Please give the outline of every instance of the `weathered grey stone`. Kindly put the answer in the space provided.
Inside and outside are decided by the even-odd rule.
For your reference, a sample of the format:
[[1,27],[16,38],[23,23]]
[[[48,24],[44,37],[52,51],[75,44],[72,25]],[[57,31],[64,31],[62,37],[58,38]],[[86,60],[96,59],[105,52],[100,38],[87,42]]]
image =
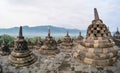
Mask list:
[[111,65],[116,62],[117,58],[117,51],[119,50],[115,49],[114,45],[115,46],[113,41],[111,37],[110,31],[109,30],[99,17],[96,9],[94,9],[95,13],[95,19],[93,20],[91,26],[90,24],[87,31],[87,35],[85,39],[83,40],[82,45],[85,48],[81,49],[81,47],[78,47],[79,50],[80,48],[80,50],[77,55],[79,56],[77,58],[83,62],[83,63],[95,66],[102,66],[100,67],[104,66],[102,67],[106,66]]

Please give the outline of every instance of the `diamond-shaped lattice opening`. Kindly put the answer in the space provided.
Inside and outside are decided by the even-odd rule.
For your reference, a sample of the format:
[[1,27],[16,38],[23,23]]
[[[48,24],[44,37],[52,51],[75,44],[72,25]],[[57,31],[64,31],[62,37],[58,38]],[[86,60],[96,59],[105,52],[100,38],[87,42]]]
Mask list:
[[108,36],[108,33],[105,34]]
[[93,28],[93,25],[92,26]]
[[100,30],[97,30],[97,33],[100,33]]
[[94,28],[95,31],[97,28]]
[[94,34],[95,37],[97,37],[97,34]]
[[99,24],[96,26],[99,27]]
[[88,34],[89,36],[91,35],[89,34]]
[[104,34],[106,32],[104,29]]
[[93,33],[93,30],[90,32]]
[[101,35],[103,38],[103,33]]

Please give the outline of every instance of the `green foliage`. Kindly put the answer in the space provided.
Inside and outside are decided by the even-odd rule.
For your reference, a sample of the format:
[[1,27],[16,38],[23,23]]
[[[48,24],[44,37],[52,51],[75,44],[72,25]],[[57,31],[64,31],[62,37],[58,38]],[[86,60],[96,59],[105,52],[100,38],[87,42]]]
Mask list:
[[62,43],[62,40],[60,39],[58,40],[57,41],[58,44]]
[[36,36],[38,37],[34,37],[33,40],[34,44],[37,44],[38,41],[42,41],[44,40],[40,38],[42,37]]
[[9,45],[10,46],[14,45],[12,43],[14,42],[15,38],[9,35],[5,34],[3,35],[1,35],[0,38],[0,45],[3,41],[4,39],[5,43]]
[[[6,34],[2,35],[0,37],[0,46],[3,41],[3,39],[6,43],[6,45],[7,43],[9,47],[13,47],[14,45],[14,41],[16,38],[12,36]],[[41,41],[43,44],[44,39],[39,36],[35,36],[37,37],[29,38],[25,38],[28,43],[28,45],[34,45],[39,44],[36,42]],[[56,43],[61,43],[64,37],[55,37],[55,40],[58,42]]]
[[33,38],[25,38],[29,46],[30,45],[34,45]]

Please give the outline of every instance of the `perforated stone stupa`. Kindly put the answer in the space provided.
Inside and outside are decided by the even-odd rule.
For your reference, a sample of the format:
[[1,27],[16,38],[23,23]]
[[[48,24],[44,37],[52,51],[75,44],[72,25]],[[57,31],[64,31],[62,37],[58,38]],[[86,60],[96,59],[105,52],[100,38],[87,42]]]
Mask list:
[[40,37],[37,37],[35,43],[35,47],[34,45],[35,49],[40,49],[43,44],[43,42],[42,42]]
[[92,22],[92,24],[90,24],[87,30],[87,35],[85,39],[83,40],[82,45],[83,46],[79,46],[78,44],[77,50],[73,53],[73,57],[80,61],[81,62],[85,63],[86,64],[98,67],[100,67],[112,65],[116,62],[118,56],[117,55],[118,51],[117,53],[118,48],[115,45],[112,39],[111,37],[110,39],[111,34],[110,36],[110,32],[106,26],[101,19],[99,19],[98,13],[96,7],[94,10],[94,14],[95,18]]
[[114,40],[116,45],[120,47],[120,33],[118,27],[117,30],[114,34],[113,36],[113,40]]
[[79,32],[79,35],[76,39],[76,43],[81,44],[84,38],[83,37],[81,34],[81,32]]
[[60,48],[65,49],[72,49],[73,43],[73,42],[70,36],[69,35],[68,31],[62,42],[60,45]]
[[4,39],[1,45],[0,54],[0,55],[4,56],[5,55],[9,55],[10,54],[10,50],[8,46],[5,42],[5,41]]
[[41,54],[48,55],[54,55],[59,53],[59,49],[57,47],[57,43],[54,38],[50,35],[50,28],[48,31],[48,36],[45,38],[43,46],[41,46],[40,51]]
[[37,57],[32,53],[33,52],[29,50],[27,43],[22,34],[22,26],[20,26],[19,32],[19,36],[18,36],[16,41],[15,42],[14,48],[9,57],[9,61],[10,63],[11,64],[18,67],[27,66],[28,66],[34,63],[35,61],[36,63]]
[[114,37],[120,39],[120,33],[118,28],[117,26],[117,30],[114,34]]

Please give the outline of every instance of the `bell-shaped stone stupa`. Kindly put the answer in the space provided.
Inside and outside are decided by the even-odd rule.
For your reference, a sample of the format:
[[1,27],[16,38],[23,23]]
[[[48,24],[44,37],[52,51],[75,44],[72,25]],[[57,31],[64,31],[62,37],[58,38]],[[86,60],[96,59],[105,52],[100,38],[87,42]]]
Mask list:
[[43,45],[42,47],[41,45],[40,52],[41,54],[48,55],[54,55],[59,53],[59,49],[57,47],[57,43],[54,38],[50,35],[51,33],[50,34],[50,29],[48,29],[48,35],[45,39]]
[[110,36],[110,32],[106,26],[101,19],[99,19],[98,13],[96,7],[94,10],[94,14],[95,18],[92,22],[91,26],[90,24],[87,30],[87,35],[85,39],[83,41],[82,46],[78,45],[77,49],[73,54],[74,57],[81,62],[85,63],[86,64],[99,67],[99,66],[101,67],[105,66],[112,65],[116,62],[118,55],[117,57],[118,50],[117,52],[118,48],[115,45],[112,39],[111,37],[110,39],[111,34]]
[[34,63],[35,61],[36,63],[37,57],[32,53],[33,52],[29,50],[27,43],[22,34],[22,26],[20,26],[19,32],[19,36],[18,36],[16,41],[15,42],[14,48],[9,57],[9,60],[10,64],[11,64],[18,67],[28,66]]

